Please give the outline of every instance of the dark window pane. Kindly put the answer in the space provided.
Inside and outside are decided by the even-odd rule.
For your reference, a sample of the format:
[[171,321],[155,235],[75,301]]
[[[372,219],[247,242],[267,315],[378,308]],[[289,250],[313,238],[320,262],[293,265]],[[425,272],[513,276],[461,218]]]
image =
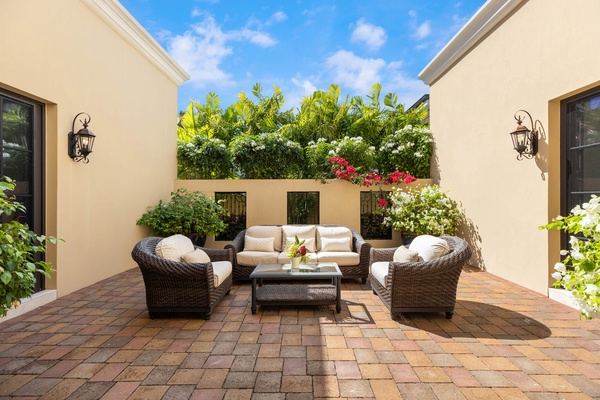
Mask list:
[[18,103],[5,99],[3,102],[2,125],[2,138],[4,147],[25,150],[31,149],[32,133],[31,127],[32,115],[32,107]]
[[287,192],[287,224],[319,224],[320,217],[319,212],[320,201],[318,192]]
[[385,199],[387,202],[390,192],[385,192],[360,192],[360,201],[361,209],[360,211],[361,223],[360,227],[361,231],[361,235],[365,239],[376,239],[387,240],[392,239],[392,229],[383,225],[384,216],[382,212],[383,208],[379,203],[379,199]]
[[230,213],[229,217],[224,222],[228,225],[225,231],[216,237],[216,240],[226,240],[231,242],[239,232],[246,228],[246,192],[218,192],[214,194],[217,201],[221,201],[221,205]]
[[29,188],[24,186],[29,186],[29,179],[31,178],[32,164],[31,153],[26,151],[14,150],[4,148],[3,155],[3,171],[4,175],[9,177],[17,182],[17,188],[16,189],[17,193],[29,193]]

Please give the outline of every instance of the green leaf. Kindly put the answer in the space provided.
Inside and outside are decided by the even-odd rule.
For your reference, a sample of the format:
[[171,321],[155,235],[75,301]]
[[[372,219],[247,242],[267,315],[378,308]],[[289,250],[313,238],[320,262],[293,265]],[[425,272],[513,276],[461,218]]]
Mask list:
[[6,271],[0,275],[0,279],[6,286],[11,281],[12,277],[12,275],[7,271]]

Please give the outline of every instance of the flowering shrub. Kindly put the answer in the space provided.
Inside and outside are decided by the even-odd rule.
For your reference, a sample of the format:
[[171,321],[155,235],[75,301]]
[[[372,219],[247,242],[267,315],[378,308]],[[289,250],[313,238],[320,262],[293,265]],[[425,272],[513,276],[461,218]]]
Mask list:
[[311,166],[310,171],[311,177],[318,179],[330,172],[330,167],[329,158],[336,157],[341,157],[350,162],[357,169],[361,171],[369,171],[373,169],[374,165],[374,160],[375,148],[364,142],[362,137],[346,137],[339,141],[334,140],[330,142],[323,138],[319,138],[316,143],[313,141],[309,142],[306,149],[307,157]]
[[458,204],[454,201],[436,185],[419,188],[410,188],[405,192],[395,187],[389,198],[391,207],[384,209],[384,224],[391,227],[395,230],[406,234],[415,235],[429,234],[434,235],[454,235],[460,222],[461,214]]
[[[356,168],[343,158],[339,157],[333,157],[328,160],[331,165],[332,174],[335,178],[348,181],[361,186],[371,186],[374,184],[382,184],[386,185],[401,182],[410,183],[416,180],[416,178],[409,174],[397,171],[391,172],[386,175],[380,174],[376,169],[365,173],[358,172]],[[380,206],[381,204],[381,200],[385,201],[384,199],[380,199]]]
[[557,217],[550,223],[539,228],[544,229],[557,229],[571,234],[569,242],[570,250],[561,250],[560,254],[566,257],[554,266],[555,272],[551,275],[555,280],[554,287],[561,287],[571,292],[584,317],[588,319],[596,316],[600,309],[600,198],[592,194],[590,201],[579,206],[574,207],[569,215],[565,217],[561,216]]
[[430,178],[430,164],[433,151],[433,142],[431,131],[425,127],[419,127],[408,125],[392,134],[387,136],[383,139],[377,155],[377,165],[385,172],[400,170],[405,171],[418,178]]
[[300,262],[305,263],[309,262],[309,258],[307,254],[308,252],[304,244],[306,239],[300,240],[296,234],[295,241],[288,243],[285,250],[288,257],[293,258],[300,257]]
[[220,139],[210,139],[204,136],[196,135],[190,143],[182,140],[178,141],[177,153],[178,163],[178,179],[224,179],[231,176],[233,167],[230,154],[225,144]]
[[230,149],[234,163],[244,179],[291,179],[300,178],[304,170],[304,159],[302,147],[298,143],[288,140],[283,139],[281,135],[270,133],[264,133],[257,135],[246,135],[240,136],[233,140],[230,145]]

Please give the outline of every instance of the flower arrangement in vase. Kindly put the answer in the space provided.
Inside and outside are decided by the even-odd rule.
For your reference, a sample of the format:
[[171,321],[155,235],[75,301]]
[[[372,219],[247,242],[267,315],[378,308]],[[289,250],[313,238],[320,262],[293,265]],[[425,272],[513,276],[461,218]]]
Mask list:
[[298,269],[300,263],[307,263],[309,260],[308,251],[305,245],[305,239],[300,240],[296,234],[295,236],[294,242],[289,242],[286,248],[286,252],[287,256],[291,259],[292,267],[294,269]]

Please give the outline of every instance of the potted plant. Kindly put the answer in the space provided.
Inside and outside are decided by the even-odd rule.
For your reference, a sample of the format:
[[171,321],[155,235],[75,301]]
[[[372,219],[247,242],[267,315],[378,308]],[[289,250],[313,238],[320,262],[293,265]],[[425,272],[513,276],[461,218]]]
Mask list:
[[562,262],[556,263],[554,267],[555,271],[552,276],[555,280],[554,287],[563,288],[571,293],[575,302],[586,319],[600,316],[600,198],[593,194],[589,201],[573,208],[568,216],[558,216],[550,223],[539,228],[542,229],[554,229],[563,231],[571,235],[569,241],[569,250],[561,250],[560,253],[564,258]]
[[226,229],[226,224],[222,221],[229,214],[222,206],[212,198],[197,191],[189,192],[183,188],[171,193],[171,200],[167,203],[159,201],[158,205],[149,207],[147,211],[136,223],[150,227],[156,236],[170,236],[176,234],[182,234],[192,238],[196,245],[202,246],[207,236],[217,235]]
[[36,280],[35,274],[40,273],[45,276],[50,276],[52,269],[50,264],[35,257],[45,252],[47,242],[55,244],[58,239],[37,234],[30,230],[28,226],[19,222],[16,216],[21,213],[25,214],[26,210],[22,204],[15,201],[15,197],[6,194],[15,190],[15,182],[5,176],[0,183],[0,220],[4,221],[0,225],[0,282],[0,317],[4,317],[12,307],[17,307],[22,299],[29,297],[33,294]]
[[389,197],[389,206],[384,209],[384,224],[391,227],[395,230],[401,232],[403,236],[414,236],[426,234],[438,236],[443,235],[455,235],[461,216],[459,205],[436,185],[419,188],[409,188],[407,192],[395,187]]

